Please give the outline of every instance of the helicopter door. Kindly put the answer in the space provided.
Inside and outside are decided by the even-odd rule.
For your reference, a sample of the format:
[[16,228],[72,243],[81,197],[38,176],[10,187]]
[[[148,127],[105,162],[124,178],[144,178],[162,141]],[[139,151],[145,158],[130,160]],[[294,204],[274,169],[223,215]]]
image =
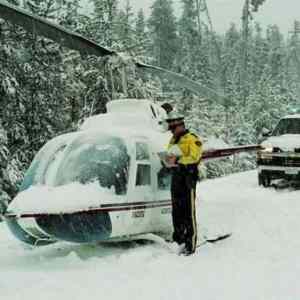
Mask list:
[[163,232],[167,232],[173,229],[171,225],[172,224],[171,213],[172,215],[171,201],[171,192],[170,194],[171,186],[171,169],[164,166],[161,162],[157,156],[155,161],[153,165],[154,165],[155,180],[156,191],[155,195],[156,201],[162,202],[162,206],[155,209],[154,214],[152,220],[152,226],[154,230]]
[[132,221],[132,230],[138,233],[145,229],[150,221],[151,215],[151,208],[149,208],[150,202],[153,201],[153,192],[151,184],[151,167],[149,146],[146,139],[139,139],[135,141],[135,156],[133,172],[132,185],[132,190],[129,196],[129,201],[132,202],[132,209],[130,212],[130,218]]

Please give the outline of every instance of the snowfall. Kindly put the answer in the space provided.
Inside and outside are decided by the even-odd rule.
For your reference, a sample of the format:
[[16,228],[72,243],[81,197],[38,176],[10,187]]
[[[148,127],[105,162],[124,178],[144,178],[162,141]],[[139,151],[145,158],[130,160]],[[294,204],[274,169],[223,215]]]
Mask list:
[[295,300],[300,298],[300,258],[300,191],[265,189],[257,186],[257,175],[255,171],[251,171],[213,180],[202,181],[199,185],[197,207],[199,232],[226,231],[233,232],[231,237],[216,244],[206,244],[199,248],[195,255],[186,257],[173,254],[160,244],[154,243],[130,243],[111,245],[86,246],[64,243],[56,244],[42,248],[31,248],[20,243],[10,234],[4,223],[0,224],[0,300],[35,299],[75,300],[112,299],[148,300],[161,299],[171,300],[180,299],[226,300],[269,299]]

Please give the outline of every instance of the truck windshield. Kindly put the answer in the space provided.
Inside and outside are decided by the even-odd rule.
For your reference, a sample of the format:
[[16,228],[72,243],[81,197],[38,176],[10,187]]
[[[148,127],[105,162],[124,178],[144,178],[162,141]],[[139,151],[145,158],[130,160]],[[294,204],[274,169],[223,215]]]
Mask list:
[[272,135],[277,136],[283,135],[286,134],[300,134],[300,119],[298,118],[288,118],[280,120],[278,124],[274,130]]
[[129,158],[127,153],[127,149],[123,141],[117,137],[106,136],[82,137],[82,136],[73,142],[65,156],[65,158],[57,173],[56,185],[61,185],[73,182],[87,183],[91,182],[98,181],[99,185],[106,188],[113,188],[117,195],[126,194],[127,186]]

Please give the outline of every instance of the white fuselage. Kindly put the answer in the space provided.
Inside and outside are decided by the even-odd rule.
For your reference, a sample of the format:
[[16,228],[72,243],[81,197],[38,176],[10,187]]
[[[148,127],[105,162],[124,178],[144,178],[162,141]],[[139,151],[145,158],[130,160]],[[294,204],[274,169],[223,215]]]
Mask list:
[[[37,224],[35,216],[50,214],[71,214],[83,212],[108,213],[111,223],[111,232],[108,240],[118,240],[131,239],[141,234],[148,233],[155,233],[170,234],[172,229],[170,183],[170,173],[162,170],[162,164],[157,153],[165,150],[171,135],[164,130],[163,121],[166,115],[164,110],[159,106],[147,100],[119,100],[108,103],[108,114],[98,115],[87,119],[81,127],[80,131],[55,138],[45,145],[38,154],[32,165],[33,166],[40,160],[38,167],[34,169],[35,175],[34,181],[40,185],[47,186],[51,192],[61,188],[59,180],[64,172],[72,172],[72,157],[77,155],[82,149],[92,146],[97,148],[97,140],[104,136],[110,136],[120,138],[126,145],[129,161],[127,173],[127,191],[121,195],[114,195],[103,198],[87,194],[84,201],[74,199],[74,204],[68,200],[68,206],[65,205],[65,200],[54,201],[49,197],[49,205],[39,205],[43,199],[33,199],[29,193],[33,193],[29,183],[14,200],[9,207],[8,214],[15,215],[21,217],[18,222],[22,228],[30,234],[47,236],[54,240],[58,238],[48,234]],[[74,145],[80,144],[79,150],[73,151]],[[103,144],[99,149],[103,151]],[[66,197],[66,192],[62,197]]]

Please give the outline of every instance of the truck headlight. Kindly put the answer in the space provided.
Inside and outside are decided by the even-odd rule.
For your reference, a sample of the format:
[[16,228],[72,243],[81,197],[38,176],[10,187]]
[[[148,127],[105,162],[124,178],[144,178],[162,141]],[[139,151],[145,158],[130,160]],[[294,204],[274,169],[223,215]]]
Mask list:
[[261,146],[263,149],[259,151],[262,153],[272,153],[274,148],[272,144],[269,142],[266,141],[262,143]]
[[271,146],[264,146],[264,149],[261,150],[257,152],[257,157],[260,159],[270,159],[268,160],[272,159],[272,157],[273,147]]
[[263,153],[272,153],[274,148],[271,146],[272,147],[267,147],[260,151]]

